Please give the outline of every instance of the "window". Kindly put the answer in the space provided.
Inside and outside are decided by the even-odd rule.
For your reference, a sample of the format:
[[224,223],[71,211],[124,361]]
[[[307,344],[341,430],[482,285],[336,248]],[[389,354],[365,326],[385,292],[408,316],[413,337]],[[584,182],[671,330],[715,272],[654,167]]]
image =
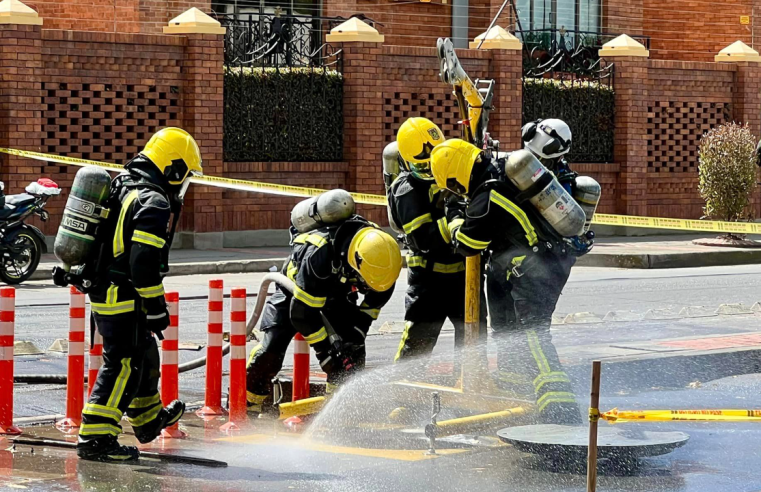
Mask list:
[[554,30],[564,30],[571,35],[575,32],[588,33],[600,33],[601,26],[602,0],[517,0],[516,5],[518,11],[521,28],[524,33],[531,32],[539,33],[543,31],[548,33]]

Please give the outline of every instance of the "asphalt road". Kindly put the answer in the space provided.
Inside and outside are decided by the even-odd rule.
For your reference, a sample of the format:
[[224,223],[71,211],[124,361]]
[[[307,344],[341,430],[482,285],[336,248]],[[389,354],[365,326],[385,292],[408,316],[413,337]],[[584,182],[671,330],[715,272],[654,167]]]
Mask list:
[[[185,421],[192,438],[180,444],[182,452],[227,460],[231,466],[224,470],[207,470],[196,467],[149,464],[127,467],[78,462],[71,453],[22,449],[13,455],[0,451],[0,467],[10,471],[0,474],[0,488],[39,490],[279,490],[398,492],[410,490],[549,491],[584,491],[584,476],[569,470],[548,469],[539,459],[497,444],[487,435],[479,446],[424,460],[418,441],[376,442],[372,448],[400,447],[411,451],[369,450],[341,437],[323,445],[272,434],[273,423],[258,421],[245,433],[227,440],[216,431],[220,422],[200,423],[193,419]],[[658,340],[727,336],[758,336],[758,314],[687,319],[670,319],[553,326],[553,340],[572,377],[582,409],[588,392],[588,360],[602,356],[604,363],[602,409],[711,408],[761,408],[761,376],[753,374],[759,351],[749,352],[750,361],[698,357],[697,352],[675,354],[657,345]],[[743,303],[748,307],[760,300],[761,265],[671,270],[627,270],[576,268],[557,309],[558,316],[588,310],[602,317],[609,311],[633,311],[642,315],[649,310],[676,312],[685,307],[704,306],[714,310],[722,303]],[[632,430],[684,431],[691,437],[687,445],[667,455],[644,460],[634,469],[601,471],[598,491],[761,491],[761,476],[757,464],[761,449],[761,431],[756,424],[675,422],[652,424],[628,424]],[[452,346],[452,331],[444,331],[429,368],[420,373],[418,365],[388,367],[399,341],[398,324],[403,318],[403,280],[368,338],[369,363],[377,368],[343,389],[344,398],[334,400],[321,419],[361,431],[348,436],[361,436],[372,414],[389,403],[389,391],[367,381],[386,382],[401,376],[426,381],[432,367],[447,366]],[[66,337],[67,292],[39,281],[18,288],[17,338],[30,340],[44,349],[56,338]],[[182,342],[205,343],[205,296],[209,276],[167,278],[166,287],[181,293],[180,336]],[[28,416],[61,413],[64,408],[64,388],[57,386],[16,386],[16,416]],[[41,356],[16,357],[16,373],[65,373],[65,356],[47,353]],[[203,370],[181,376],[182,397],[197,402],[203,395]],[[253,293],[263,274],[223,275],[226,287],[245,286]],[[198,356],[201,352],[181,351],[182,361]],[[385,322],[395,323],[390,333],[378,333]],[[616,360],[619,350],[626,356]]]

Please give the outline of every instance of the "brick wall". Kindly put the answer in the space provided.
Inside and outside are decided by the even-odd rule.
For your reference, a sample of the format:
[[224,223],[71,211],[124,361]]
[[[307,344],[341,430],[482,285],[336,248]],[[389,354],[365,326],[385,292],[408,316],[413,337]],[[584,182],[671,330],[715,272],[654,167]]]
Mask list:
[[196,7],[205,12],[211,11],[211,0],[46,0],[29,0],[26,4],[36,10],[43,19],[45,29],[59,29],[85,31],[132,33],[160,33],[169,20],[192,7]]
[[[729,121],[748,123],[752,132],[759,138],[761,102],[758,64],[713,63],[652,60],[623,57],[616,59],[616,132],[615,159],[620,172],[616,188],[618,213],[636,215],[687,218],[701,218],[704,203],[698,192],[698,146],[703,133],[716,126]],[[758,212],[759,202],[754,199],[755,206]]]
[[[396,129],[409,116],[426,116],[438,123],[447,138],[460,136],[457,126],[459,115],[449,87],[438,80],[439,63],[433,48],[414,48],[359,43],[344,46],[344,71],[345,77],[344,126],[346,130],[344,156],[349,163],[348,184],[354,191],[383,194],[381,155],[383,147],[394,139]],[[520,51],[488,51],[460,50],[458,55],[467,73],[473,78],[500,78],[504,85],[497,89],[496,108],[490,128],[494,134],[499,136],[507,147],[517,144],[521,118],[520,101],[521,83],[513,74],[520,72]],[[365,207],[360,209],[371,220],[386,224],[386,212],[382,207]]]
[[[224,164],[224,175],[232,178],[275,183],[305,187],[327,189],[341,188],[353,190],[347,184],[348,163],[332,162],[324,163],[312,162],[308,163],[252,162],[237,162]],[[303,199],[230,190],[225,190],[222,195],[225,205],[220,230],[233,231],[264,229],[284,229],[289,227],[291,209]]]
[[376,26],[385,36],[385,45],[418,46],[435,46],[437,38],[451,36],[451,3],[444,4],[439,0],[434,0],[429,3],[416,3],[400,2],[392,0],[356,0],[356,10],[349,14],[364,13],[383,26]]

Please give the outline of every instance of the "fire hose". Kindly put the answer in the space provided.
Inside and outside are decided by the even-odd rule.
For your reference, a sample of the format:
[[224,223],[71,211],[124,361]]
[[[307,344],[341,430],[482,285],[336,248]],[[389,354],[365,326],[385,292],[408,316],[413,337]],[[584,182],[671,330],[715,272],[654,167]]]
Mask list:
[[[265,304],[269,288],[273,282],[288,292],[293,292],[294,285],[292,281],[280,273],[268,273],[262,280],[257,297],[256,305],[252,314],[247,323],[247,339],[251,339],[254,329],[258,323]],[[21,384],[67,384],[67,377],[65,374],[29,374],[14,376],[14,383]],[[187,372],[202,367],[206,364],[206,357],[204,356],[184,363],[179,365],[179,373]],[[223,356],[229,354],[230,350],[230,343],[223,345]]]

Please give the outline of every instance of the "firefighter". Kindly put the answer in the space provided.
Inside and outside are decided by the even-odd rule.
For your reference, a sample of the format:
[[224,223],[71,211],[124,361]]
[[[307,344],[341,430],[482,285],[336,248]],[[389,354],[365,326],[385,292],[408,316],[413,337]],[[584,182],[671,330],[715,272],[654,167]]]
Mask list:
[[444,208],[445,200],[453,194],[436,186],[430,167],[430,151],[445,140],[439,127],[426,118],[414,117],[405,121],[398,130],[396,141],[399,153],[401,166],[404,170],[390,187],[388,194],[390,222],[402,229],[409,252],[407,256],[408,286],[405,298],[405,327],[395,360],[431,353],[436,343],[444,322],[449,318],[455,328],[455,346],[461,346],[464,331],[465,267],[464,257],[453,250]]
[[[492,280],[486,287],[495,338],[503,353],[511,353],[511,374],[501,374],[518,388],[532,385],[541,422],[577,424],[581,419],[569,379],[561,366],[550,336],[551,316],[575,261],[576,252],[570,242],[558,234],[505,174],[506,165],[489,158],[478,148],[462,140],[454,139],[437,146],[432,153],[432,171],[438,186],[446,187],[468,199],[467,209],[458,206],[447,208],[452,243],[466,256],[491,251],[490,265]],[[532,155],[525,151],[515,155],[532,160],[538,171],[541,166]],[[540,172],[534,172],[533,177],[551,181],[551,174],[543,178]],[[545,189],[541,185],[539,190],[528,188],[533,194]],[[584,215],[582,211],[579,226],[583,227]],[[563,146],[558,138],[553,145]],[[546,145],[542,148],[547,151],[554,150]]]
[[185,405],[177,399],[164,407],[158,391],[160,363],[156,338],[170,324],[161,277],[166,270],[171,234],[169,230],[170,215],[176,221],[191,176],[202,174],[202,162],[198,145],[188,133],[178,128],[165,128],[155,134],[140,153],[125,165],[126,173],[113,180],[109,219],[97,234],[104,234],[101,279],[89,292],[91,307],[98,330],[103,338],[103,363],[88,401],[83,410],[77,449],[79,457],[90,460],[120,462],[137,459],[140,455],[136,447],[119,445],[117,439],[121,432],[120,421],[125,413],[139,442],[147,443],[155,439],[163,429],[177,422],[183,414]]
[[[390,299],[401,268],[401,255],[398,244],[392,237],[361,217],[356,215],[340,223],[299,234],[294,229],[290,255],[283,266],[282,273],[292,280],[295,286],[293,294],[279,287],[267,302],[262,315],[261,329],[263,338],[250,354],[247,370],[247,399],[249,413],[261,413],[272,391],[272,380],[282,367],[287,348],[296,333],[300,333],[314,350],[322,369],[327,375],[328,393],[332,392],[350,374],[363,368],[365,360],[365,338],[372,322],[378,318],[381,309]],[[364,297],[359,304],[359,294]]]

